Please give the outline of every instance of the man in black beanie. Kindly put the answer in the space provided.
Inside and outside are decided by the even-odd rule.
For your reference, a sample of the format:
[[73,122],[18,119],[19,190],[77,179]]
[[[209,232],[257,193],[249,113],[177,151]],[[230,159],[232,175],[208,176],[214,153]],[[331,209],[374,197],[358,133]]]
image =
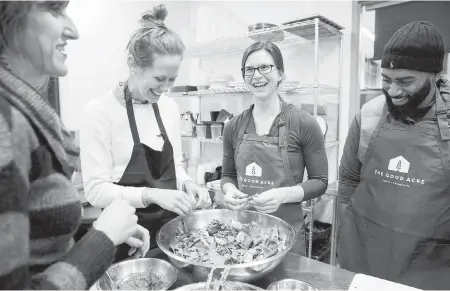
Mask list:
[[450,132],[447,114],[450,103],[450,86],[446,79],[437,76],[442,70],[445,51],[445,43],[438,29],[431,22],[417,21],[406,25],[395,32],[385,47],[382,60],[383,94],[366,103],[355,117],[349,131],[341,161],[338,193],[340,221],[338,247],[338,259],[342,268],[422,289],[450,289]]

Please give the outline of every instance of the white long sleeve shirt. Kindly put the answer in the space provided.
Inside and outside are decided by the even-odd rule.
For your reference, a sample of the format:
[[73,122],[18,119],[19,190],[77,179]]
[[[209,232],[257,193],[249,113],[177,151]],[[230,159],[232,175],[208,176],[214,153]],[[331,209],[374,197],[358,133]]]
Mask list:
[[[120,180],[130,160],[134,144],[123,98],[120,92],[122,87],[118,87],[104,96],[94,99],[85,107],[82,119],[82,124],[80,132],[80,154],[83,179],[86,197],[90,204],[97,207],[106,207],[115,199],[124,199],[130,201],[131,205],[137,208],[143,208],[142,195],[144,187],[127,187],[114,184]],[[182,166],[182,157],[179,108],[176,102],[163,94],[158,102],[160,114],[168,136],[173,148],[177,180],[177,187],[180,191],[184,183],[190,179]],[[155,150],[161,151],[164,143],[151,104],[133,104],[136,122],[141,142]]]

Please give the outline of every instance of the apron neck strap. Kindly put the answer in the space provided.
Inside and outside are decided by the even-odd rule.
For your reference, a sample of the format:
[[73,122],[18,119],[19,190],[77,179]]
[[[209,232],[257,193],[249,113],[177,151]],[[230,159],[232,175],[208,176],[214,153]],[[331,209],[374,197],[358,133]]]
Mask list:
[[280,120],[278,125],[279,129],[279,146],[280,148],[285,147],[287,148],[287,140],[288,138],[286,134],[286,115],[287,107],[292,107],[292,105],[287,103],[283,101],[281,101],[281,109]]
[[450,140],[450,130],[448,122],[447,113],[447,108],[441,95],[438,89],[436,89],[436,114],[438,122],[439,129],[440,131],[442,141],[446,141]]
[[163,123],[162,120],[160,113],[159,108],[157,103],[153,103],[151,104],[156,118],[158,125],[160,131],[162,136],[165,141],[168,140],[168,137]]
[[135,145],[140,143],[140,139],[136,124],[136,123],[133,106],[132,101],[131,94],[128,87],[128,86],[127,82],[124,86],[124,92],[126,107],[128,120],[132,134],[133,140]]

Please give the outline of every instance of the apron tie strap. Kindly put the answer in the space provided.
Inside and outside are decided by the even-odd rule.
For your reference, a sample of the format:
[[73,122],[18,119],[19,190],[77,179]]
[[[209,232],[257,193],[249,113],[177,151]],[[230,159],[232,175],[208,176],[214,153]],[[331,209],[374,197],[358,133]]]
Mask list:
[[287,147],[286,132],[286,125],[284,121],[285,120],[280,120],[278,127],[279,127],[279,147],[282,148]]
[[439,129],[442,141],[446,141],[450,140],[450,130],[448,122],[447,113],[447,108],[442,98],[441,94],[437,91],[436,96],[436,112]]

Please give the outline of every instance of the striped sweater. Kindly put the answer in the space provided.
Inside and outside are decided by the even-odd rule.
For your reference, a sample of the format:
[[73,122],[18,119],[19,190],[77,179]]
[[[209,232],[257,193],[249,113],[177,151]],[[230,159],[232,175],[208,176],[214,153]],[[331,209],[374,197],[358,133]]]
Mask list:
[[114,244],[104,233],[92,229],[75,245],[72,237],[80,223],[82,209],[77,191],[72,185],[70,180],[71,164],[77,159],[78,150],[68,133],[64,128],[58,116],[45,100],[30,86],[0,66],[0,289],[88,289],[102,275],[112,262],[114,251]]

